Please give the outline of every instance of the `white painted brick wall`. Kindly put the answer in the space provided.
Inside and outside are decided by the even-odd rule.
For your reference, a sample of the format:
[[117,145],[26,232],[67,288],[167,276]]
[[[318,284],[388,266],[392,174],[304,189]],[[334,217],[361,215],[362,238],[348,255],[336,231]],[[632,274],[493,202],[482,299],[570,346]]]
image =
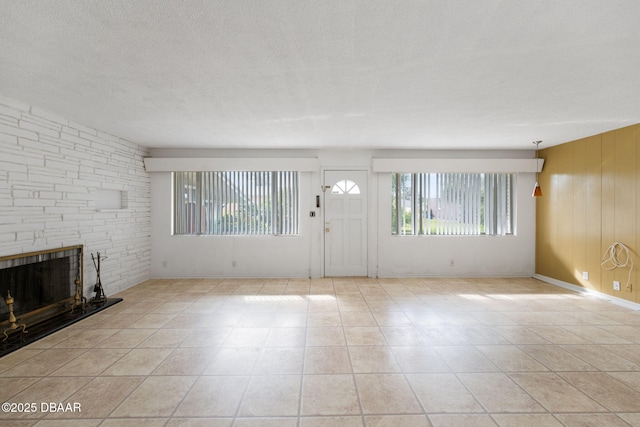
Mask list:
[[[142,158],[149,155],[147,149],[138,145],[65,119],[55,114],[0,96],[0,256],[36,251],[80,244],[84,244],[84,285],[86,298],[92,297],[96,276],[90,254],[99,252],[108,258],[102,262],[101,281],[108,296],[150,278],[150,175],[144,171]],[[126,191],[128,198],[127,208],[121,210],[99,211],[95,209],[96,194],[99,189]]]

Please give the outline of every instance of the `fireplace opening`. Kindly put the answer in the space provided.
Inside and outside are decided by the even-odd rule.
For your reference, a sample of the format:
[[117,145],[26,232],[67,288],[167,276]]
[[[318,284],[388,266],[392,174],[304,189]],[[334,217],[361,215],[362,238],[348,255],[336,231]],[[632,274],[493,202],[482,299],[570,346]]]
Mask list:
[[0,356],[5,354],[109,306],[122,300],[107,298],[100,304],[85,304],[86,300],[83,295],[83,245],[15,255],[0,258],[0,345]]
[[[5,284],[6,288],[3,294],[7,295],[9,291],[14,298],[14,312],[17,316],[50,306],[60,305],[61,310],[65,300],[73,296],[68,280],[68,272],[70,264],[69,257],[64,257],[0,270],[0,283]],[[0,320],[7,321],[9,314],[8,307],[5,305],[0,312]]]

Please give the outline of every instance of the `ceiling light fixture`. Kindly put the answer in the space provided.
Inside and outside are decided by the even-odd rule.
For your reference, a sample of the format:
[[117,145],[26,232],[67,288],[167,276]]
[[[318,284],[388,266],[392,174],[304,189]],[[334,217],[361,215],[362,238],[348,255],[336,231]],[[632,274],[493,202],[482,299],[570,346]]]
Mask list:
[[540,186],[538,182],[538,177],[539,163],[538,150],[539,144],[543,142],[541,141],[535,141],[532,143],[536,145],[536,180],[532,195],[532,197],[538,197],[542,196],[542,192]]

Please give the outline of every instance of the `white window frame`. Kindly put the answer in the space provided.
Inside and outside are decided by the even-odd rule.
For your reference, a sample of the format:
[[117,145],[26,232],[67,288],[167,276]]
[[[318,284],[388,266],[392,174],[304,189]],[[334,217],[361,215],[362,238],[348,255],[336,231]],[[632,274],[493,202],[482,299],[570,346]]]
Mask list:
[[231,235],[244,236],[275,235],[282,236],[299,235],[299,173],[295,171],[189,171],[189,172],[172,172],[173,189],[173,235]]
[[396,173],[391,174],[392,188],[391,234],[399,236],[412,235],[515,235],[516,173]]

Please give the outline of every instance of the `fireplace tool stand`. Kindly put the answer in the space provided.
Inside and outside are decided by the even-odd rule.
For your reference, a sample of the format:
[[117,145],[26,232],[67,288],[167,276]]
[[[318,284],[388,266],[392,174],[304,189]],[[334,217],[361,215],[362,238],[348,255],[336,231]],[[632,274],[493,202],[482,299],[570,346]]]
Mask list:
[[9,309],[9,327],[3,330],[4,339],[1,341],[4,342],[8,340],[9,334],[21,328],[22,328],[22,333],[27,333],[26,328],[27,325],[23,323],[18,323],[14,313],[13,308],[14,299],[11,295],[9,290],[7,293],[7,297],[5,301]]
[[101,281],[100,274],[100,262],[108,257],[102,257],[98,251],[95,257],[93,253],[91,253],[91,257],[97,274],[96,283],[93,290],[95,293],[95,295],[90,301],[91,304],[101,304],[106,302],[107,298],[104,292]]

